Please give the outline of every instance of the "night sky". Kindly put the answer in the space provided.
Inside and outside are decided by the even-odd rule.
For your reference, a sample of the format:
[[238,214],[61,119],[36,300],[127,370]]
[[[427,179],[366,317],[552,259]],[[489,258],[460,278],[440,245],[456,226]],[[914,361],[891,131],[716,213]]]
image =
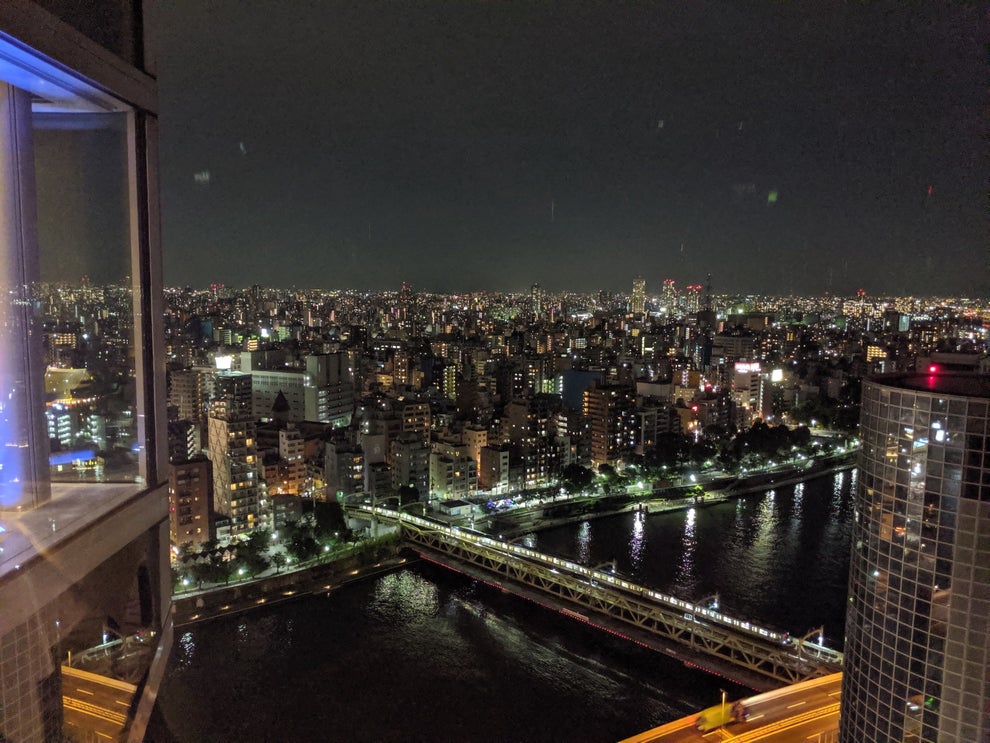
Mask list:
[[471,2],[163,0],[158,4],[161,153],[166,279],[169,284],[394,289],[405,279],[417,290],[526,290],[533,281],[551,289],[628,291],[636,273],[647,277],[647,292],[658,292],[661,278],[700,284],[710,271],[715,292],[876,294],[893,293],[987,295],[986,12],[983,3],[691,2]]

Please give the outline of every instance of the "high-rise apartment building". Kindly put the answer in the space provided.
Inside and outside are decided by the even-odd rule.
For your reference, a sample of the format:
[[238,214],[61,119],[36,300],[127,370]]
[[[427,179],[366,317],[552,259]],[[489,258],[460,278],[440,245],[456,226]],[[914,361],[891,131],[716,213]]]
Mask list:
[[200,454],[202,449],[200,434],[200,428],[191,421],[187,420],[168,421],[168,457],[170,462],[183,462],[192,459]]
[[342,352],[310,355],[306,358],[305,415],[307,420],[331,423],[337,427],[342,427],[350,424],[354,410],[354,377],[350,354]]
[[176,418],[192,421],[198,423],[202,420],[207,396],[203,370],[191,368],[172,371],[169,375],[168,405],[176,409]]
[[[157,91],[155,62],[141,2],[122,0],[63,3],[5,0],[0,7],[0,401],[0,739],[21,742],[64,740],[70,730],[62,724],[84,702],[62,678],[84,649],[103,643],[103,628],[112,622],[121,637],[151,637],[140,699],[123,698],[113,713],[126,716],[130,739],[141,740],[171,643],[165,394],[157,169]],[[64,354],[44,354],[43,329],[57,327],[74,317],[76,331],[103,350],[98,362],[76,358],[73,363],[85,368],[88,391],[66,405],[80,420],[100,410],[106,427],[77,427],[53,450],[46,427],[45,364],[68,362]],[[94,740],[93,719],[78,715],[71,736]]]
[[465,445],[469,453],[475,460],[477,464],[480,478],[481,466],[481,449],[488,445],[489,439],[489,435],[488,428],[484,426],[475,424],[469,424],[464,427],[464,439]]
[[684,310],[689,313],[698,313],[702,308],[701,296],[703,287],[699,284],[685,286],[684,296]]
[[206,457],[201,456],[195,459],[169,464],[169,499],[170,541],[176,546],[188,543],[195,545],[207,542],[213,538],[212,521],[213,509],[211,464]]
[[429,488],[431,447],[419,434],[411,432],[400,433],[390,444],[392,487],[396,489],[405,486],[415,486],[423,499],[427,499]]
[[981,743],[990,740],[990,504],[990,376],[942,373],[930,372],[879,376],[863,384],[861,423],[862,445],[854,522],[839,737],[845,742],[874,741],[933,743]]
[[662,284],[661,299],[665,312],[669,315],[675,313],[677,302],[677,293],[674,279],[667,278],[663,280]]
[[494,490],[499,493],[505,492],[509,489],[510,477],[510,447],[507,443],[502,445],[489,445],[482,448],[480,452],[480,466],[478,470],[478,483],[480,488],[484,490]]
[[430,437],[431,415],[429,402],[408,398],[400,398],[393,403],[394,414],[401,419],[401,431],[405,433],[414,433],[426,440]]
[[758,419],[763,418],[766,411],[765,400],[766,393],[764,376],[759,362],[751,361],[737,361],[734,365],[731,385],[732,397],[735,403],[738,418],[737,423],[744,428],[748,428]]
[[596,466],[604,464],[614,465],[633,451],[636,442],[635,391],[632,387],[621,385],[599,384],[595,383],[583,392],[583,413],[590,429],[591,449],[591,461]]
[[539,320],[543,315],[543,310],[544,298],[543,291],[539,283],[534,283],[531,288],[531,307],[532,317],[534,321]]
[[[301,432],[295,424],[289,423],[279,430],[278,468],[277,489],[279,494],[286,494],[299,496],[311,494],[306,492],[307,472],[305,457],[305,441]],[[269,482],[267,488],[270,495],[274,492]]]
[[632,313],[642,315],[645,310],[645,278],[638,276],[633,279],[630,307]]
[[330,441],[325,445],[325,476],[328,500],[336,500],[347,495],[362,492],[364,488],[364,456],[362,448],[355,443]]
[[262,470],[258,455],[256,439],[256,422],[252,412],[252,375],[243,372],[223,371],[216,374],[215,395],[209,415],[209,457],[213,466],[214,506],[217,514],[229,519],[230,535],[239,534],[265,525],[268,520],[268,507],[265,489],[260,474]]

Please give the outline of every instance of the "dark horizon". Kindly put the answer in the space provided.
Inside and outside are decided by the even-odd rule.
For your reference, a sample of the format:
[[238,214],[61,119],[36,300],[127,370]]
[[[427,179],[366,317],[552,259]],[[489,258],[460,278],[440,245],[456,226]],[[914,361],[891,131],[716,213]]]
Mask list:
[[404,282],[428,292],[525,291],[535,281],[550,291],[629,291],[633,276],[644,275],[650,294],[669,276],[681,287],[713,275],[716,293],[880,295],[986,295],[984,26],[978,6],[849,5],[582,3],[335,3],[301,4],[215,2],[208,4],[160,3],[161,167],[166,283],[175,286],[321,286],[385,291]]

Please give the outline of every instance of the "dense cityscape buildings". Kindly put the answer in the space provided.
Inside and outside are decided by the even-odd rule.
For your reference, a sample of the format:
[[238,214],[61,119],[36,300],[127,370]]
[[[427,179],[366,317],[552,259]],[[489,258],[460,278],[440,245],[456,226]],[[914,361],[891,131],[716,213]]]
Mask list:
[[[351,496],[395,497],[401,487],[413,486],[420,501],[485,500],[500,493],[552,486],[569,466],[621,468],[654,462],[659,439],[677,437],[715,457],[718,440],[763,421],[772,425],[804,423],[847,428],[855,424],[860,381],[874,374],[913,370],[933,363],[978,371],[986,350],[986,306],[974,300],[852,297],[791,298],[698,294],[695,284],[678,293],[673,280],[656,281],[649,295],[637,278],[630,295],[545,293],[535,284],[528,296],[481,292],[453,296],[417,292],[405,284],[400,292],[293,291],[259,287],[236,291],[215,283],[209,290],[171,289],[166,292],[166,343],[169,356],[169,408],[174,432],[198,431],[213,467],[214,537],[234,534],[271,518],[265,462],[280,473],[294,467],[289,493],[309,500],[343,500]],[[291,431],[305,455],[284,456],[284,437]],[[200,454],[181,444],[177,463]],[[264,428],[273,429],[266,448],[261,443]]]
[[[679,449],[697,472],[731,466],[734,434],[782,424],[851,431],[858,421],[860,390],[865,389],[864,448],[854,541],[842,723],[843,740],[971,741],[988,727],[974,711],[985,707],[985,628],[980,609],[988,587],[983,546],[988,518],[979,495],[985,478],[988,312],[986,302],[963,299],[798,297],[714,296],[709,276],[704,295],[698,283],[680,293],[669,278],[648,295],[640,278],[629,295],[545,294],[535,283],[529,295],[482,293],[449,296],[417,293],[405,284],[399,294],[268,290],[169,290],[167,334],[174,375],[197,374],[204,390],[273,353],[289,367],[312,367],[313,354],[340,359],[336,384],[352,396],[341,417],[310,426],[306,486],[293,492],[301,500],[416,500],[434,514],[485,514],[498,499],[572,483],[576,470],[658,476],[664,450]],[[301,437],[288,421],[294,414],[282,390],[265,416],[273,389],[246,396],[242,406],[260,412],[258,423]],[[238,533],[223,505],[228,485],[216,479],[213,539]],[[248,518],[261,525],[273,517],[258,500]],[[284,469],[291,459],[273,445],[268,456]],[[250,487],[264,487],[267,470],[255,469]],[[176,430],[203,424],[194,414]],[[737,448],[736,466],[747,464],[745,451]],[[186,394],[180,384],[173,416]],[[230,449],[247,451],[233,438]]]
[[[705,236],[788,281],[807,274],[797,254],[827,268],[829,293],[803,296],[716,293],[728,260],[694,250],[693,225],[665,226],[670,272],[613,257],[588,224],[574,229],[568,270],[608,270],[597,292],[560,290],[561,277],[508,259],[510,245],[459,237],[458,251],[478,248],[485,270],[471,278],[456,259],[431,259],[402,243],[403,270],[429,271],[462,293],[429,291],[404,282],[397,290],[285,289],[285,265],[302,266],[310,285],[335,282],[340,265],[399,270],[399,257],[373,249],[380,200],[348,248],[278,260],[302,221],[286,220],[262,253],[243,235],[243,260],[223,259],[228,269],[251,272],[251,287],[164,288],[158,188],[158,90],[151,3],[6,0],[0,8],[0,249],[4,257],[0,388],[0,740],[47,741],[74,735],[79,716],[99,717],[63,678],[92,671],[120,693],[98,734],[86,718],[85,734],[140,740],[169,653],[171,588],[188,564],[211,584],[282,567],[288,559],[343,539],[322,519],[353,503],[387,503],[469,525],[534,494],[612,487],[638,479],[662,491],[679,477],[744,470],[764,461],[746,447],[760,438],[810,435],[806,428],[852,437],[863,405],[864,448],[850,582],[849,661],[843,701],[843,740],[972,741],[988,736],[987,693],[987,391],[990,306],[985,298],[831,294],[833,267],[848,281],[859,276],[821,247],[792,252],[788,238],[763,255],[760,241],[796,228],[802,217],[767,218],[739,251],[728,228]],[[731,194],[735,220],[782,213],[789,197],[806,206],[819,196],[782,193],[756,168],[738,184],[720,184],[710,193]],[[902,239],[931,248],[942,186],[911,184],[913,197],[899,202],[930,220]],[[547,194],[546,178],[532,178],[547,213],[527,221],[556,229],[568,216],[567,194]],[[182,176],[211,217],[228,209],[205,195],[225,174],[198,168]],[[757,118],[729,112],[711,137],[734,148]],[[931,254],[904,261],[897,244],[898,287],[933,268]],[[641,116],[653,140],[675,131],[673,112]],[[967,266],[969,225],[966,216],[948,251]],[[237,226],[273,214],[235,198]],[[195,218],[176,250],[203,250]],[[256,147],[227,132],[240,165]],[[518,292],[486,290],[512,268]],[[625,241],[624,250],[654,245],[655,234]],[[957,173],[948,168],[934,176],[952,184]],[[197,286],[214,275],[191,268]],[[694,149],[681,143],[665,157]],[[497,187],[516,198],[517,184]]]

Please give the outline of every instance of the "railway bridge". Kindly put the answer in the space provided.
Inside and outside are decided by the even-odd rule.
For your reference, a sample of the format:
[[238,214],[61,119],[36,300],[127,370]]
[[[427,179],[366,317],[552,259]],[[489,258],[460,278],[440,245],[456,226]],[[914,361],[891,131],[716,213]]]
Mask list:
[[378,506],[361,505],[347,508],[354,516],[385,521],[398,525],[403,540],[418,552],[441,563],[464,566],[505,580],[510,585],[554,598],[563,614],[593,624],[605,620],[604,628],[620,626],[634,630],[637,636],[660,640],[661,647],[672,643],[689,648],[693,655],[746,670],[748,676],[764,679],[764,685],[789,684],[834,673],[842,669],[842,654],[819,643],[818,631],[799,639],[723,613],[715,607],[693,603],[639,585],[607,569],[593,568],[505,541],[468,529]]

